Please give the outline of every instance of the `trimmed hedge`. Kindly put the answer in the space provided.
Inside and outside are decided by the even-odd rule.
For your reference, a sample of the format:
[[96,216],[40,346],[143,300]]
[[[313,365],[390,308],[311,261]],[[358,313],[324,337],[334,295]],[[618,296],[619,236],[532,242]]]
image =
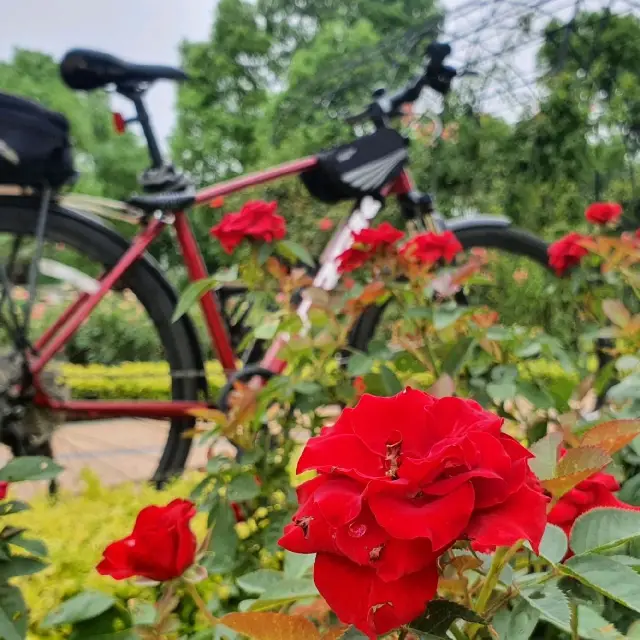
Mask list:
[[[105,400],[128,399],[170,400],[170,379],[168,362],[126,362],[119,365],[105,365],[93,364],[85,366],[65,363],[60,366],[60,373],[63,380],[71,389],[73,399],[98,399]],[[225,378],[221,367],[218,361],[211,361],[206,364],[207,379],[213,394],[225,384]]]
[[[167,362],[127,362],[120,365],[103,365],[93,364],[85,366],[65,363],[61,365],[60,372],[64,382],[70,386],[74,399],[100,399],[105,400],[128,399],[170,400],[170,381],[169,368]],[[518,367],[524,379],[538,378],[550,380],[569,379],[577,383],[577,374],[568,372],[557,363],[540,360],[534,360]],[[218,361],[210,361],[206,364],[207,378],[213,396],[225,383],[225,377]],[[412,375],[415,382],[427,387],[434,382],[429,372]]]

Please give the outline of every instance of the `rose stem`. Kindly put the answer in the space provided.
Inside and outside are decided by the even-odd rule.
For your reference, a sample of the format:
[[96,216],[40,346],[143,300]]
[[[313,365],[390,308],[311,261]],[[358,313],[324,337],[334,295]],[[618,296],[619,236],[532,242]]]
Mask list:
[[579,632],[579,628],[578,607],[575,601],[570,601],[571,617],[571,640],[580,640]]
[[401,630],[399,636],[398,635],[398,640],[405,640],[408,634],[408,630],[405,628]]
[[[523,541],[521,540],[508,548],[504,547],[497,549],[493,561],[477,599],[475,609],[477,613],[482,615],[485,611],[503,568],[515,555],[521,547]],[[481,626],[480,624],[474,624],[469,627],[469,638],[473,640]]]
[[209,611],[204,601],[197,590],[194,584],[185,581],[186,588],[189,593],[197,606],[208,621],[213,626],[219,625],[219,620]]

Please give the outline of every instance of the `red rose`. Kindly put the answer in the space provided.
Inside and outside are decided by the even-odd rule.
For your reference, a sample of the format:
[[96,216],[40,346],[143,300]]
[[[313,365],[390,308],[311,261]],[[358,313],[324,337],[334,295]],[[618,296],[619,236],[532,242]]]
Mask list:
[[340,273],[350,272],[361,267],[377,254],[382,253],[392,246],[403,237],[403,233],[388,223],[384,222],[376,228],[368,228],[353,234],[354,245],[338,256],[338,269]]
[[[612,475],[602,472],[597,472],[579,484],[560,498],[548,515],[548,521],[562,529],[569,538],[575,519],[596,507],[620,508],[638,510],[640,509],[627,504],[619,500],[613,493],[621,488],[619,483]],[[569,551],[566,557],[570,557],[573,553]]]
[[613,202],[597,202],[590,205],[587,208],[585,212],[585,219],[591,223],[601,225],[617,221],[622,214],[622,207],[620,204]]
[[579,243],[589,238],[576,232],[571,232],[559,240],[551,244],[548,249],[549,261],[550,266],[555,270],[557,275],[561,276],[570,268],[579,264],[584,256],[588,255],[588,250]]
[[230,254],[246,238],[270,243],[284,238],[286,234],[286,224],[284,218],[276,213],[277,207],[277,202],[252,201],[245,204],[239,212],[226,214],[217,226],[212,228],[210,233],[219,240],[225,251]]
[[462,251],[463,247],[454,234],[450,231],[446,231],[440,234],[428,232],[417,235],[410,239],[400,250],[400,254],[407,260],[430,265],[442,260],[450,263],[457,254]]
[[124,539],[112,543],[105,549],[102,560],[96,569],[103,575],[109,575],[117,580],[138,576],[161,582],[179,577],[194,563],[196,548],[196,538],[189,525],[190,521],[196,514],[195,506],[189,501],[177,499],[165,506],[150,506],[141,510],[137,517],[132,533]]
[[7,496],[10,482],[2,481],[0,483],[0,500],[4,500]]
[[381,398],[365,394],[354,409],[345,409],[333,427],[325,427],[320,435],[307,441],[296,471],[317,470],[318,476],[298,487],[299,508],[280,541],[281,546],[295,553],[317,553],[313,577],[321,594],[344,623],[353,624],[373,638],[417,618],[437,590],[437,557],[460,539],[469,539],[478,549],[491,549],[526,539],[537,549],[545,527],[547,499],[528,465],[531,454],[515,440],[501,431],[502,419],[486,411],[474,401],[455,398],[438,399],[410,388],[393,397]]

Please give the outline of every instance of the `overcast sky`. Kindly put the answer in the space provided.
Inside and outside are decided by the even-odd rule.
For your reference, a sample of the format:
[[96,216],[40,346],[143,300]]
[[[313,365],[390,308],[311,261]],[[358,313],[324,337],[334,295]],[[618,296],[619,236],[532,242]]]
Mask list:
[[[14,47],[43,51],[59,58],[71,47],[96,48],[139,63],[178,64],[178,47],[182,39],[199,41],[208,39],[216,0],[0,0],[4,8],[0,28],[0,61],[9,58]],[[448,34],[464,41],[454,43],[454,52],[458,61],[503,51],[503,35],[508,32],[522,14],[534,10],[540,27],[553,15],[570,20],[577,0],[441,0],[450,17],[447,26]],[[509,70],[510,77],[507,92],[511,97],[518,85],[527,92],[535,73],[534,60],[537,43],[523,43],[518,52],[500,56],[502,66]],[[170,82],[160,82],[149,93],[149,107],[158,133],[165,139],[173,127],[175,89]],[[616,11],[637,11],[635,2],[628,0],[579,0],[583,8],[596,9],[609,5]],[[512,105],[504,103],[505,90],[498,85],[489,92],[490,111],[512,111]],[[484,25],[477,35],[478,25]]]
[[[162,64],[179,64],[178,47],[182,39],[206,40],[209,34],[216,0],[0,0],[3,10],[0,26],[0,59],[8,60],[14,47],[43,51],[59,59],[69,48],[78,47],[99,49],[136,62]],[[149,104],[155,126],[164,138],[169,132],[173,124],[174,89],[169,82],[160,82],[149,93]]]

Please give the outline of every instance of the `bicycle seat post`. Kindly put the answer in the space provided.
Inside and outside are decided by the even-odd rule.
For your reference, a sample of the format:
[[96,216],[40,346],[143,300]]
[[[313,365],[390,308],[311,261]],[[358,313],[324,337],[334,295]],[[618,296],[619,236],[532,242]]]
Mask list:
[[128,96],[132,101],[137,113],[137,119],[141,126],[147,143],[149,153],[152,163],[152,168],[161,168],[164,163],[162,155],[145,106],[141,93],[137,92]]
[[164,165],[164,161],[143,100],[144,88],[138,84],[129,84],[125,85],[118,85],[115,89],[124,97],[132,101],[136,111],[136,116],[135,120],[141,125],[147,144],[149,154],[152,164],[152,169],[161,169]]

